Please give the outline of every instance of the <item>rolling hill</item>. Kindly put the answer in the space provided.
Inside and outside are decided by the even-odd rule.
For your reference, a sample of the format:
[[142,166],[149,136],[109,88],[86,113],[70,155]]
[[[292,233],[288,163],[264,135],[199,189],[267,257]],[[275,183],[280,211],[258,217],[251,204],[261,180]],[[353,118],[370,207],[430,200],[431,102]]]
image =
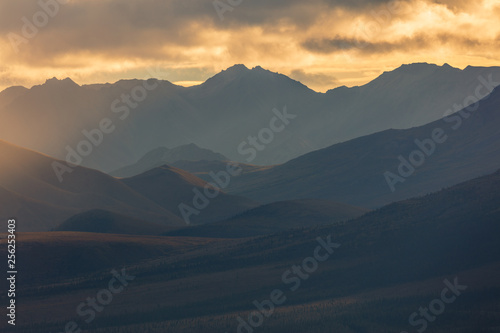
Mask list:
[[[281,291],[284,301],[275,306],[273,315],[267,316],[261,328],[263,332],[287,332],[295,330],[314,333],[332,328],[341,333],[361,331],[378,332],[412,330],[407,317],[440,296],[447,282],[461,287],[450,290],[457,296],[438,320],[428,322],[434,332],[447,332],[458,329],[462,332],[493,331],[500,323],[497,309],[500,292],[500,253],[497,248],[500,232],[500,170],[493,174],[468,181],[436,193],[391,204],[346,223],[285,231],[261,237],[237,240],[220,240],[184,238],[134,238],[132,251],[120,257],[128,272],[136,278],[111,306],[88,327],[80,318],[77,322],[90,332],[129,332],[151,330],[162,331],[236,331],[241,322],[268,300],[273,290]],[[74,305],[80,303],[83,295],[92,294],[109,281],[109,273],[101,269],[108,265],[119,247],[116,240],[105,240],[114,235],[99,235],[93,242],[92,253],[102,258],[85,263],[89,268],[81,279],[71,279],[80,275],[79,265],[69,265],[79,252],[73,255],[61,250],[64,246],[74,246],[65,233],[36,234],[37,242],[23,240],[24,247],[40,247],[44,258],[48,257],[68,268],[64,273],[65,281],[59,283],[53,269],[44,277],[31,280],[24,294],[29,295],[19,313],[32,320],[21,328],[28,333],[46,330],[56,330],[74,317]],[[312,266],[307,263],[319,247],[320,255],[330,254],[328,258]],[[186,242],[185,247],[172,248],[162,255],[161,248],[173,241]],[[108,255],[97,250],[107,242],[115,249]],[[50,247],[41,246],[40,241],[50,236]],[[318,236],[325,243],[334,243],[336,249],[318,243]],[[50,323],[43,319],[49,312],[54,314]],[[38,268],[26,266],[26,276]],[[144,256],[147,252],[154,260],[147,261]],[[142,302],[137,302],[137,295],[142,295]],[[134,251],[137,246],[144,247],[141,251]]]
[[[200,200],[199,205],[206,206],[205,208],[197,209],[198,213],[193,215],[189,214],[189,222],[195,224],[208,223],[224,219],[260,205],[256,202],[240,196],[229,195],[218,189],[215,189],[205,181],[185,171],[164,165],[134,177],[123,179],[123,183],[154,202],[165,209],[175,214],[180,218],[184,218],[179,206],[183,204],[195,209],[195,200]],[[210,198],[211,193],[207,198],[205,187],[217,192],[214,198]],[[211,183],[217,185],[217,183],[212,179]]]
[[100,172],[82,167],[75,167],[63,175],[61,183],[54,168],[54,162],[65,166],[65,162],[55,160],[47,156],[5,142],[0,140],[0,155],[4,158],[0,168],[0,184],[4,190],[2,194],[8,198],[14,205],[20,208],[16,211],[2,204],[0,216],[15,216],[20,219],[19,231],[45,231],[55,227],[71,216],[79,212],[98,208],[104,209],[166,225],[183,225],[182,220],[134,191],[116,179]]
[[65,221],[54,229],[54,231],[79,232],[96,233],[122,234],[139,235],[158,235],[165,232],[169,229],[174,227],[169,227],[159,224],[151,223],[120,214],[99,209],[95,209],[75,215]]
[[491,95],[479,102],[475,111],[464,109],[445,118],[422,126],[404,130],[389,130],[362,137],[315,151],[278,166],[236,177],[229,187],[228,192],[267,202],[308,198],[321,198],[358,206],[374,208],[396,201],[428,193],[492,172],[500,167],[500,111],[500,89],[497,88]]
[[[0,217],[5,219],[14,216],[21,221],[18,231],[46,231],[55,228],[72,216],[94,210],[105,210],[115,217],[126,216],[124,228],[129,229],[131,223],[144,221],[162,226],[164,232],[166,226],[185,226],[185,222],[181,216],[178,206],[181,202],[192,203],[195,189],[203,191],[206,182],[185,171],[166,167],[144,175],[122,180],[117,179],[98,171],[82,167],[68,167],[66,162],[57,160],[45,155],[16,146],[0,140],[0,153],[3,161],[0,166],[0,197],[3,203],[0,209]],[[220,193],[203,213],[195,218],[198,223],[225,218],[256,206],[253,201],[241,197]],[[77,217],[79,228],[92,230],[96,222],[89,219],[87,228],[82,225],[82,219],[94,215],[86,213]],[[62,167],[64,172],[55,172]]]
[[220,154],[214,152],[210,150],[201,148],[194,144],[189,144],[170,149],[163,147],[158,148],[151,151],[144,156],[134,164],[121,168],[109,173],[115,177],[130,177],[135,176],[155,168],[166,164],[173,165],[177,162],[191,162],[204,161],[213,162],[217,161],[219,162],[228,160],[227,158]]
[[168,232],[164,235],[173,236],[205,237],[214,238],[230,238],[251,237],[268,234],[271,234],[295,228],[304,228],[322,225],[340,223],[360,216],[370,210],[324,200],[297,200],[293,201],[277,202],[257,207],[249,210],[223,221],[202,225],[189,228],[179,229]]

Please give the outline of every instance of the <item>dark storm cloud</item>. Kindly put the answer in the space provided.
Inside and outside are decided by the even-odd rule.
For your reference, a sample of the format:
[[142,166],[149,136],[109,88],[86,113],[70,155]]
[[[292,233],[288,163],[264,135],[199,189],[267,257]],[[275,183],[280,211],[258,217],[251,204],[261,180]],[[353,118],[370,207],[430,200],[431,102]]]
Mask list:
[[349,51],[353,50],[362,53],[388,53],[396,51],[410,51],[429,48],[438,45],[449,45],[459,47],[475,47],[491,43],[486,43],[480,40],[462,36],[458,36],[450,34],[442,33],[434,35],[419,34],[415,36],[402,38],[398,40],[391,41],[369,42],[371,41],[342,37],[338,36],[331,39],[309,39],[302,43],[303,47],[310,52],[326,54]]
[[[55,75],[78,76],[82,82],[119,77],[120,73],[139,73],[152,64],[172,69],[204,69],[213,73],[237,63],[258,65],[289,73],[311,86],[332,86],[333,78],[321,73],[322,68],[330,68],[324,73],[332,73],[332,67],[341,68],[344,57],[329,59],[330,55],[345,50],[357,53],[364,62],[364,68],[373,68],[371,54],[394,53],[394,65],[400,64],[400,57],[412,57],[411,51],[447,45],[447,53],[454,58],[468,53],[468,47],[475,56],[494,58],[497,53],[485,36],[498,34],[497,22],[500,11],[493,1],[475,2],[444,0],[320,0],[230,0],[217,0],[227,11],[217,13],[213,0],[68,0],[68,4],[61,4],[57,15],[51,16],[47,25],[39,29],[36,36],[19,45],[17,52],[12,42],[12,34],[22,36],[23,20],[33,21],[33,15],[41,11],[40,2],[53,3],[64,0],[0,0],[0,62],[8,66],[7,73],[12,78],[21,77],[30,82]],[[368,28],[380,27],[376,33],[357,31],[357,23]],[[401,38],[397,26],[401,24],[411,37]],[[191,76],[193,81],[204,80],[206,75],[201,73]],[[486,34],[475,33],[486,25],[493,30]],[[420,18],[427,23],[420,27]],[[458,32],[466,37],[455,37]],[[363,80],[367,77],[360,71]]]
[[[300,32],[315,24],[326,12],[339,8],[362,14],[381,6],[392,6],[395,2],[391,0],[312,0],[307,2],[299,0],[242,0],[239,5],[226,7],[233,9],[223,14],[224,20],[220,20],[212,0],[171,0],[167,1],[151,0],[74,0],[64,5],[60,5],[59,13],[40,31],[36,39],[30,41],[31,54],[43,53],[50,57],[60,54],[75,52],[97,52],[116,55],[125,54],[134,57],[156,59],[165,55],[160,48],[165,45],[190,46],[206,44],[211,42],[203,33],[209,29],[225,32],[230,32],[247,27],[260,27],[266,32],[274,32],[285,26],[292,31]],[[0,1],[0,34],[5,38],[8,33],[20,34],[23,23],[21,19],[25,17],[32,21],[32,16],[41,9],[37,1]],[[173,61],[179,60],[176,55],[170,54],[169,59]],[[34,61],[29,54],[25,54],[26,60]],[[210,37],[214,43],[218,37],[215,35]],[[41,0],[45,2],[54,2],[57,0]],[[219,0],[227,5],[229,0]],[[409,0],[403,0],[399,2],[412,2]]]

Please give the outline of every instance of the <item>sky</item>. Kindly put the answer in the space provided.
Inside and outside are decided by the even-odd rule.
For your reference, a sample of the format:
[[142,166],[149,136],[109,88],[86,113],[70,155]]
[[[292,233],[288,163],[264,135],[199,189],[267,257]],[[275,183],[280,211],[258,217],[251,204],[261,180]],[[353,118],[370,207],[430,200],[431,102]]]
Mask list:
[[257,66],[287,75],[320,92],[342,85],[352,86],[367,83],[382,73],[408,63],[425,62],[441,65],[447,63],[455,67],[500,65],[500,0],[404,0],[400,1],[372,0],[83,0],[31,0],[15,1],[1,0],[0,5],[0,90],[15,85],[30,87],[53,77],[64,78],[69,77],[79,84],[114,82],[121,79],[155,77],[184,85],[198,84],[217,73],[235,64],[244,64],[250,68]]

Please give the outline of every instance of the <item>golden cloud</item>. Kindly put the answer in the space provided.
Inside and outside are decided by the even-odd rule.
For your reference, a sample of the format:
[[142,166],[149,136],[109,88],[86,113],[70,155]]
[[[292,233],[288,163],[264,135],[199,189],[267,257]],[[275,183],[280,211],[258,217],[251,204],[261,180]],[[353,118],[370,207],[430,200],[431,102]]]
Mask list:
[[477,2],[444,0],[372,1],[359,0],[267,1],[261,0],[245,1],[225,12],[221,20],[211,1],[191,0],[113,0],[91,1],[74,0],[61,5],[57,0],[43,0],[47,6],[43,7],[35,0],[21,2],[5,1],[0,4],[0,60],[4,66],[0,74],[0,89],[13,84],[31,85],[42,82],[49,77],[71,77],[80,83],[111,81],[127,77],[147,78],[146,68],[159,65],[168,74],[162,78],[174,81],[203,81],[214,73],[237,63],[243,63],[250,67],[258,65],[303,80],[316,90],[323,91],[343,84],[350,85],[363,83],[387,69],[398,67],[402,63],[427,61],[441,64],[446,62],[457,67],[472,65],[498,65],[500,28],[498,24],[500,8],[495,0],[486,0]]

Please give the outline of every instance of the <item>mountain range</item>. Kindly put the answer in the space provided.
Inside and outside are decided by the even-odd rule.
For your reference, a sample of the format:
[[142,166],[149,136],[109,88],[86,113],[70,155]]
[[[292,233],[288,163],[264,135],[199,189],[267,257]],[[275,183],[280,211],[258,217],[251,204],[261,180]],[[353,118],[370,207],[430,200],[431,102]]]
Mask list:
[[121,168],[109,173],[115,177],[130,177],[135,176],[152,169],[166,164],[175,166],[176,163],[183,163],[203,161],[211,162],[216,161],[225,161],[229,159],[224,156],[207,149],[201,148],[194,144],[188,144],[170,149],[163,147],[158,148],[151,151],[146,154],[134,164]]
[[[75,166],[65,173],[61,182],[53,167],[55,162],[65,166],[64,161],[56,160],[50,157],[0,140],[0,154],[3,160],[0,166],[0,218],[6,219],[15,216],[21,221],[17,231],[46,231],[57,227],[74,215],[98,209],[120,214],[134,220],[143,221],[159,225],[157,230],[164,230],[168,226],[181,227],[187,225],[178,207],[183,202],[191,205],[197,189],[203,191],[207,182],[182,170],[169,167],[158,168],[132,178],[118,179],[93,169]],[[221,191],[200,217],[193,217],[193,221],[223,219],[259,205],[254,201],[236,196],[226,194]],[[229,209],[220,210],[221,206]]]
[[[421,63],[401,66],[360,87],[339,87],[321,94],[286,76],[257,67],[233,66],[195,87],[181,87],[162,80],[125,80],[110,84],[79,85],[70,79],[53,79],[33,88],[12,87],[0,93],[0,220],[15,219],[16,230],[0,232],[0,251],[6,271],[19,267],[15,277],[17,330],[24,333],[75,331],[102,333],[169,332],[307,333],[400,332],[497,332],[500,325],[499,301],[500,297],[500,109],[499,67],[469,67],[462,69]],[[3,280],[2,289],[13,288],[11,278]],[[0,321],[0,332],[10,331],[6,321]]]
[[465,108],[444,118],[419,127],[397,130],[393,129],[358,138],[306,154],[281,165],[242,175],[234,178],[228,190],[231,193],[250,197],[268,203],[280,200],[288,200],[312,198],[325,199],[368,208],[374,208],[396,201],[420,195],[424,195],[478,176],[489,174],[500,167],[500,110],[500,89],[497,88],[488,96],[469,108]]
[[370,210],[361,208],[324,200],[295,200],[293,201],[282,201],[260,206],[240,213],[222,221],[200,225],[193,227],[176,229],[164,233],[168,236],[198,237],[219,238],[241,238],[272,234],[296,228],[303,228],[324,225],[331,225],[353,219],[366,213]]
[[[262,167],[242,164],[242,174],[229,178],[227,189],[213,188],[217,193],[213,199],[206,198],[205,189],[218,185],[213,175],[223,173],[229,161],[222,155],[190,145],[171,150],[163,148],[153,150],[137,163],[125,169],[132,174],[139,173],[133,177],[117,179],[96,170],[75,166],[66,170],[63,179],[59,179],[53,164],[66,165],[63,161],[1,141],[0,151],[5,161],[0,167],[2,176],[0,194],[4,202],[9,203],[1,208],[0,216],[6,218],[14,214],[26,220],[22,231],[42,231],[56,228],[72,216],[97,209],[124,215],[129,218],[170,227],[182,228],[187,223],[199,224],[221,222],[265,203],[294,200],[311,200],[317,204],[324,200],[366,208],[376,208],[392,202],[426,194],[496,170],[500,165],[499,137],[500,115],[497,107],[500,103],[500,89],[495,89],[491,94],[469,109],[464,109],[427,125],[404,130],[388,130],[330,146],[304,155],[281,165]],[[278,223],[255,217],[261,224],[260,230],[280,230]],[[195,173],[166,165],[154,167],[168,158]],[[248,235],[262,233],[247,227]],[[213,161],[195,160],[198,158],[209,158]],[[202,210],[194,209],[196,205],[204,206]],[[238,235],[245,236],[245,232],[237,231]],[[152,228],[160,232],[168,229]],[[286,214],[280,218],[286,222]],[[274,228],[265,225],[275,223]]]
[[[123,80],[113,84],[79,85],[69,79],[50,79],[44,84],[30,88],[12,87],[0,93],[0,139],[64,160],[93,135],[96,143],[91,145],[91,153],[81,157],[80,165],[106,172],[110,172],[135,163],[147,153],[159,147],[175,147],[193,143],[221,154],[234,161],[263,165],[280,164],[309,152],[362,136],[392,128],[403,129],[422,125],[441,118],[445,112],[456,104],[471,103],[464,98],[479,90],[482,97],[487,95],[500,80],[500,67],[468,67],[462,70],[446,65],[440,66],[423,63],[403,65],[392,71],[384,73],[368,84],[357,87],[339,87],[324,93],[318,93],[284,75],[271,72],[260,67],[249,69],[243,65],[236,65],[216,75],[200,85],[191,87],[177,86],[167,81],[151,80]],[[254,156],[246,153],[242,145],[268,127],[276,112],[284,113],[285,107],[287,113],[296,117]],[[108,131],[100,138],[96,131],[104,121]]]

